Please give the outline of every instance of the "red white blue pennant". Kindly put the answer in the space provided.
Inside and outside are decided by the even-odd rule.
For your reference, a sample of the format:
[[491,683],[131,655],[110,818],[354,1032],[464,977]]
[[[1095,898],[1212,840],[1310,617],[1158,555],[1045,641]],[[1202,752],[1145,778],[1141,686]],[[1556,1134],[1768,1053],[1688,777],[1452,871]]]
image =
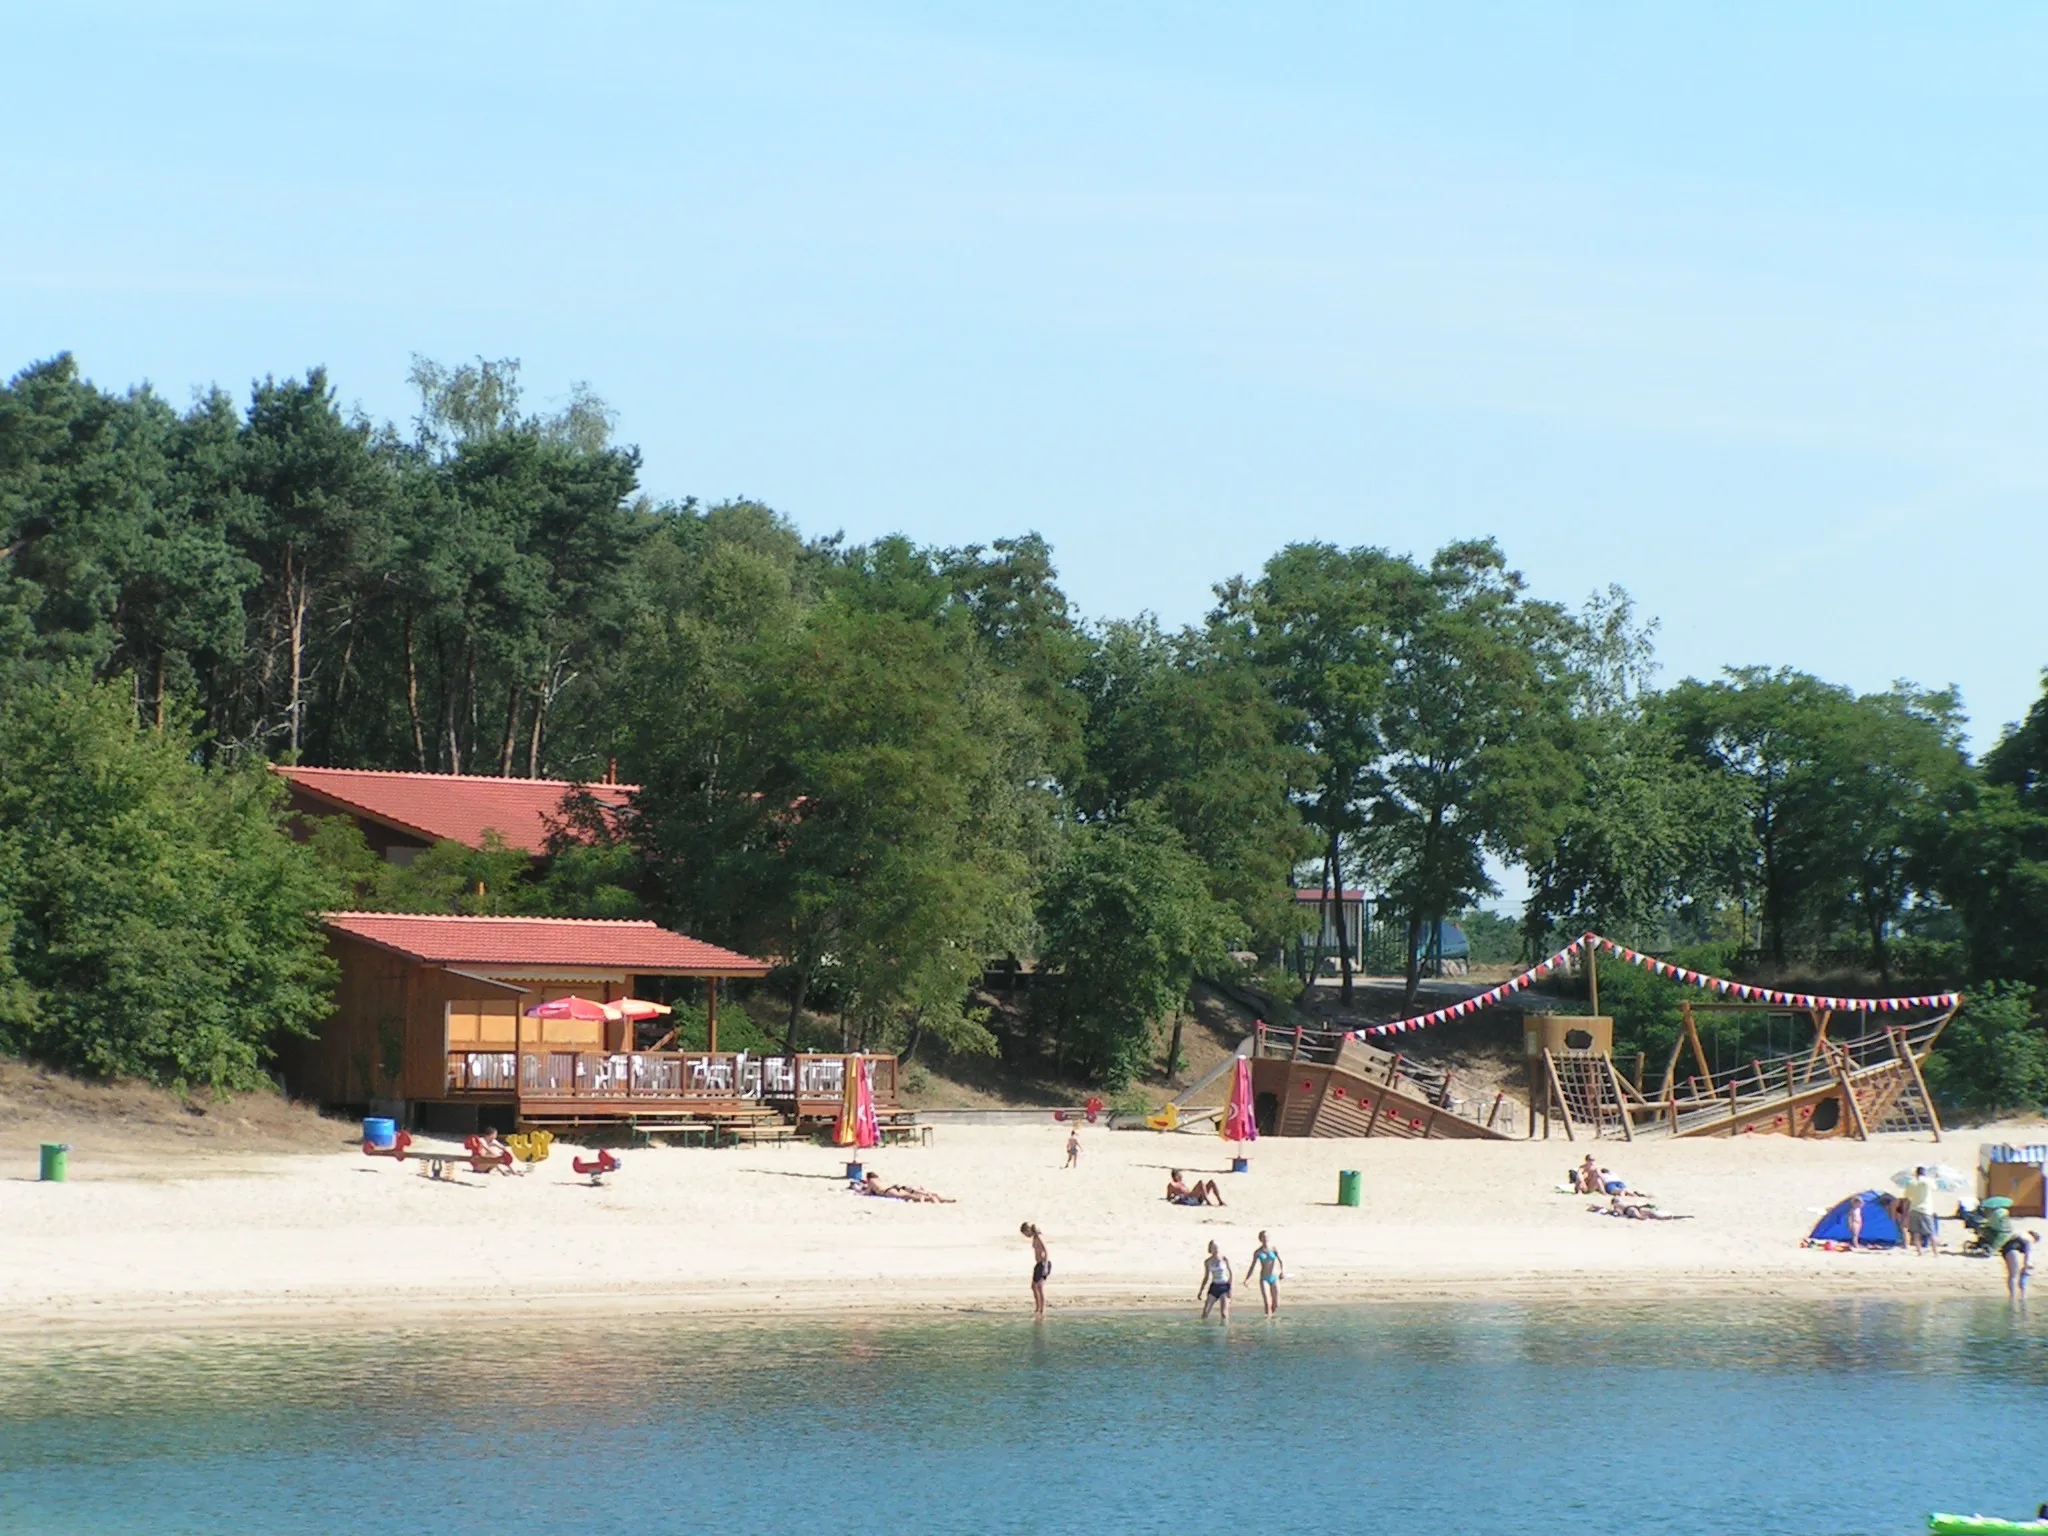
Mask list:
[[1665,978],[1691,984],[1725,997],[1786,1007],[1852,1012],[1899,1012],[1957,1008],[1962,1000],[1959,992],[1882,998],[1834,997],[1782,991],[1715,977],[1657,959],[1589,932],[1547,958],[1491,990],[1423,1015],[1351,1031],[1352,1039],[1408,1032],[1465,1017],[1499,1003],[1547,976],[1590,946]]

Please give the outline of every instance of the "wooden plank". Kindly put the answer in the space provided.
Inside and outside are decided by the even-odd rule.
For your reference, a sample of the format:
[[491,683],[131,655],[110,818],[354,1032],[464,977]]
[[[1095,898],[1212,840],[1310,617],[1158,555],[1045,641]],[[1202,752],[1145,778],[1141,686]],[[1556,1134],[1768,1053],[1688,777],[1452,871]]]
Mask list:
[[1894,1049],[1916,1088],[1926,1109],[1932,1128],[1932,1141],[1940,1143],[1943,1134],[1936,1107],[1912,1048],[1905,1040],[1905,1030],[1892,1031]]
[[1621,1079],[1610,1056],[1601,1056],[1601,1060],[1606,1069],[1607,1075],[1615,1092],[1616,1101],[1626,1142],[1633,1142],[1632,1114],[1627,1098],[1623,1095]]
[[1829,1059],[1833,1067],[1836,1081],[1840,1087],[1852,1125],[1858,1140],[1865,1141],[1869,1139],[1868,1127],[1854,1089],[1853,1077],[1847,1061],[1847,1054],[1837,1048],[1829,1046]]
[[1565,1098],[1551,1052],[1546,1048],[1541,1055],[1547,1075],[1550,1093],[1557,1103],[1564,1125],[1568,1142],[1575,1141],[1572,1116],[1569,1104]]

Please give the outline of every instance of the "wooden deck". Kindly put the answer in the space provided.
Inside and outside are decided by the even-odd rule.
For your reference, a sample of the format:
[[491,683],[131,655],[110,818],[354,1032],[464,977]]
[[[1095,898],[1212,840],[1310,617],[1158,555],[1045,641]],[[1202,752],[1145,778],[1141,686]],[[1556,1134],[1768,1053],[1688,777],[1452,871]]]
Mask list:
[[531,1047],[520,1051],[462,1050],[449,1052],[444,1103],[514,1105],[520,1123],[556,1125],[773,1118],[798,1124],[836,1119],[841,1110],[849,1061],[866,1061],[878,1111],[898,1104],[898,1063],[893,1056],[814,1055],[751,1057],[744,1053],[571,1051]]

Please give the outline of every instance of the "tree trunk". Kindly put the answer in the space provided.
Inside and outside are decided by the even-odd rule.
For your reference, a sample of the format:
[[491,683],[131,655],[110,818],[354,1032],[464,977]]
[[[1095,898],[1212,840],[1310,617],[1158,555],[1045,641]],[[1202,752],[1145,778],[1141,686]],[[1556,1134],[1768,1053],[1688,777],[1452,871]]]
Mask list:
[[1339,951],[1341,984],[1340,992],[1341,1004],[1348,1008],[1354,1000],[1354,973],[1352,949],[1347,918],[1347,903],[1342,871],[1340,835],[1332,833],[1328,856],[1334,882],[1336,919],[1335,934]]
[[540,761],[544,722],[547,710],[547,695],[544,688],[537,693],[528,748],[527,777],[540,778]]
[[289,629],[288,738],[291,751],[295,759],[300,745],[306,612],[310,601],[309,584],[302,580],[294,581],[290,550],[286,549],[286,575],[289,609]]
[[499,776],[511,777],[516,747],[522,689],[515,683],[508,687],[508,700],[505,725],[499,758]]
[[1406,945],[1404,959],[1404,1008],[1413,1008],[1419,984],[1419,948],[1422,918],[1419,913],[1411,911],[1406,924]]
[[159,735],[163,732],[165,724],[166,692],[166,653],[160,649],[156,657],[154,695],[154,728]]
[[1169,1086],[1175,1081],[1178,1071],[1183,1039],[1184,1011],[1177,1008],[1174,1015],[1173,1024],[1166,1059],[1164,1080]]
[[811,967],[807,965],[798,969],[792,995],[782,1054],[793,1059],[796,1055],[796,1034],[803,1003],[807,993]]
[[414,638],[414,617],[409,607],[405,614],[402,624],[406,683],[406,699],[413,747],[418,770],[424,772],[428,766],[425,750],[423,728],[419,702],[419,687]]

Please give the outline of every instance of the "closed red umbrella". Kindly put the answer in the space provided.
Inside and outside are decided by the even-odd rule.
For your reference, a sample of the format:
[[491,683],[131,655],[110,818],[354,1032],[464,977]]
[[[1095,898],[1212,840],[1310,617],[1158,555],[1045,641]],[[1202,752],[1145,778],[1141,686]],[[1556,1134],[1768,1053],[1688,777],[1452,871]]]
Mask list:
[[1241,1056],[1236,1061],[1232,1088],[1221,1130],[1223,1138],[1242,1143],[1257,1139],[1258,1133],[1254,1112],[1251,1072],[1248,1059]]

